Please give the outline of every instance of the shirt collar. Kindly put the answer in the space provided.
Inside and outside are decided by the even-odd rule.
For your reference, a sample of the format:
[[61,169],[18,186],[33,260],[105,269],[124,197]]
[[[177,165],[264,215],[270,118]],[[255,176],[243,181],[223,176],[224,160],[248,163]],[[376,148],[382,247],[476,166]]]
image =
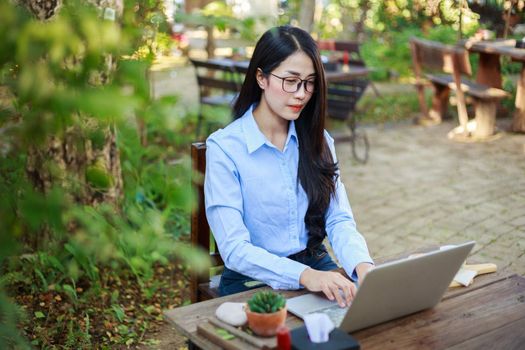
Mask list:
[[[242,117],[242,122],[246,145],[249,153],[252,153],[266,143],[271,144],[260,130],[254,118],[253,114],[253,110],[257,104],[253,104],[245,113]],[[295,125],[294,121],[291,121],[289,124],[288,134],[284,149],[286,149],[291,139],[294,138],[297,143],[297,137]]]

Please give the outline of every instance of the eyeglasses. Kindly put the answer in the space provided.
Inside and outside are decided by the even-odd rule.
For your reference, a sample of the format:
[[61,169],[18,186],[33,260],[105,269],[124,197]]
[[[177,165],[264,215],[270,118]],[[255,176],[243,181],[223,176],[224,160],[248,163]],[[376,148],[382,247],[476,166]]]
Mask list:
[[270,74],[282,80],[282,88],[284,92],[291,93],[295,93],[300,90],[301,85],[304,85],[305,92],[312,93],[315,91],[315,80],[303,80],[299,78],[295,77],[281,77],[271,73]]

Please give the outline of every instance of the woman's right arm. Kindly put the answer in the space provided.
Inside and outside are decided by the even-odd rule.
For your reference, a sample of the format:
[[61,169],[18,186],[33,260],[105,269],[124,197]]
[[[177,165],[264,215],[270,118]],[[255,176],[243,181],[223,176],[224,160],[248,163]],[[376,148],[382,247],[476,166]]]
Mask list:
[[231,154],[223,149],[220,143],[211,138],[207,140],[205,184],[204,183],[206,212],[209,224],[219,248],[220,253],[228,268],[270,285],[273,289],[296,289],[300,288],[299,278],[307,266],[285,257],[280,257],[252,244],[249,231],[244,223],[243,217],[244,213],[243,208],[245,204],[242,195],[240,175]]

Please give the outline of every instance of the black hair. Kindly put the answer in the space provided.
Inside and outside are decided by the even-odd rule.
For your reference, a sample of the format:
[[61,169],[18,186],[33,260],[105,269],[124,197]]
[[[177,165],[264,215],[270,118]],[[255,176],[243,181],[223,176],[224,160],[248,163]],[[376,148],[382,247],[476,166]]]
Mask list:
[[304,220],[309,234],[307,248],[312,251],[318,248],[326,235],[325,218],[331,199],[335,194],[335,185],[337,177],[337,165],[334,161],[324,135],[324,127],[326,111],[326,82],[317,44],[307,32],[299,28],[290,26],[281,26],[270,29],[264,33],[257,43],[242,87],[234,106],[234,119],[240,118],[249,109],[251,105],[260,101],[262,93],[256,79],[257,68],[261,70],[265,76],[269,74],[291,55],[299,51],[304,52],[312,60],[316,75],[316,84],[315,91],[295,123],[299,144],[299,155],[298,176],[300,183],[308,196],[309,204]]

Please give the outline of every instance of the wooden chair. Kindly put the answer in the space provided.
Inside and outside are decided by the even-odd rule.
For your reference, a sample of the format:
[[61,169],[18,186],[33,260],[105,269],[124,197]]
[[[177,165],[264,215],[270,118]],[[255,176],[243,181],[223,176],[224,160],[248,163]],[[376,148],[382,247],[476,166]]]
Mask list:
[[[217,272],[224,264],[210,230],[205,213],[204,195],[203,176],[205,172],[206,164],[206,146],[204,142],[198,142],[191,145],[191,155],[194,174],[192,178],[192,182],[196,189],[198,198],[197,205],[191,215],[191,239],[192,245],[202,248],[210,254],[212,268],[211,270]],[[193,303],[214,298],[219,296],[218,289],[210,285],[210,273],[200,274],[192,273],[190,279],[190,286],[191,302]]]
[[[475,110],[476,127],[474,136],[485,137],[493,134],[497,103],[503,98],[508,97],[508,93],[500,89],[494,88],[474,82],[465,77],[473,75],[468,55],[468,51],[461,47],[452,46],[417,38],[411,38],[410,43],[416,80],[415,84],[423,117],[418,120],[423,124],[438,124],[446,117],[450,90],[456,92],[458,114],[460,125],[466,133],[468,120],[465,95],[469,96],[474,100]],[[427,85],[432,85],[434,90],[430,111],[426,103],[424,92]],[[492,130],[489,129],[492,124]]]
[[200,138],[200,130],[204,119],[202,105],[231,107],[239,91],[242,84],[241,78],[239,74],[232,65],[226,64],[221,64],[220,60],[212,61],[214,60],[204,61],[190,59],[195,69],[196,78],[199,89],[199,100],[200,104],[197,124],[196,129],[196,137]]
[[[369,143],[365,132],[357,132],[356,127],[356,122],[354,113],[358,102],[371,82],[365,74],[360,76],[343,81],[329,82],[327,88],[327,115],[332,119],[344,121],[350,130],[350,137],[348,138],[351,143],[353,156],[357,160],[365,164],[368,159]],[[355,41],[346,41],[324,40],[318,42],[319,49],[332,51],[340,53],[337,55],[339,64],[347,62],[349,71],[361,69],[367,66],[361,56],[359,49],[360,44]],[[342,53],[348,58],[343,58]],[[339,137],[337,141],[342,141]]]
[[[362,67],[366,65],[360,53],[360,46],[359,42],[355,41],[345,40],[320,40],[317,42],[319,50],[324,50],[345,53],[348,55],[348,63],[351,69],[352,66]],[[343,62],[343,55],[338,58],[341,63]]]

